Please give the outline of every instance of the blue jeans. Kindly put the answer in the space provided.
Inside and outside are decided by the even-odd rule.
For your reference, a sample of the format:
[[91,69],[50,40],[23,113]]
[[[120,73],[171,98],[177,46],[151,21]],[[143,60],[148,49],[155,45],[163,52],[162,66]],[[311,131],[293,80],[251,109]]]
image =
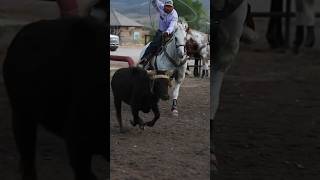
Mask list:
[[162,43],[162,31],[158,30],[157,31],[153,39],[149,45],[146,49],[144,54],[141,59],[146,58],[149,60],[150,60],[150,59],[156,52],[160,47]]

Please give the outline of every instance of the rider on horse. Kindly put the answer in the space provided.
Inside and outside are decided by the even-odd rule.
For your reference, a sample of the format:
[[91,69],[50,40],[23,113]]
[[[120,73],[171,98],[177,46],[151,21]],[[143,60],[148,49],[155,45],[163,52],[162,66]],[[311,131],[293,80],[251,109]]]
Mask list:
[[175,9],[174,10],[173,1],[171,0],[165,0],[165,2],[164,3],[158,0],[152,0],[152,3],[154,7],[158,12],[160,14],[159,21],[159,28],[156,33],[154,37],[152,42],[150,43],[141,59],[140,64],[144,65],[143,66],[147,65],[153,56],[157,51],[161,45],[162,43],[163,37],[166,38],[170,36],[174,30],[174,26],[177,24],[178,20],[178,15]]

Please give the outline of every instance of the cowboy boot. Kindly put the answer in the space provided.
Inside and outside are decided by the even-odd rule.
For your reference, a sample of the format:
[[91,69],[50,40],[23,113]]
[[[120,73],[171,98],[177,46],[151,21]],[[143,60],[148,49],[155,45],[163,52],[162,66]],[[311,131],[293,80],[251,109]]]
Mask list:
[[149,63],[153,55],[151,54],[153,53],[150,53],[146,54],[142,57],[140,62],[138,64],[143,66],[143,68],[147,66]]

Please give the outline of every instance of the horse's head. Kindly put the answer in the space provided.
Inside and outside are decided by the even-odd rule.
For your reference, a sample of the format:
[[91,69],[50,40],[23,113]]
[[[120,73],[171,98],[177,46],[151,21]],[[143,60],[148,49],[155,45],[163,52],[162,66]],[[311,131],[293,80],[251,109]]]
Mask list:
[[189,26],[187,22],[183,17],[179,17],[178,22],[179,23],[183,26],[184,30],[187,32],[189,28]]
[[183,59],[185,57],[186,53],[185,47],[186,43],[186,35],[187,35],[183,25],[179,23],[177,23],[176,28],[174,35],[174,40],[176,48],[177,57],[180,59]]

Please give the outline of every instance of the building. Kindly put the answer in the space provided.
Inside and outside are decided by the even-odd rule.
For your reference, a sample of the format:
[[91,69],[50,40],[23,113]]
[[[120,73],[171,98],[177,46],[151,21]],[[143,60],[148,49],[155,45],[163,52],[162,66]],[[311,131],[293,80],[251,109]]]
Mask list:
[[110,33],[113,34],[118,35],[120,38],[120,45],[140,44],[144,44],[145,35],[149,35],[149,31],[146,31],[143,25],[127,17],[113,9],[111,9],[110,14]]

